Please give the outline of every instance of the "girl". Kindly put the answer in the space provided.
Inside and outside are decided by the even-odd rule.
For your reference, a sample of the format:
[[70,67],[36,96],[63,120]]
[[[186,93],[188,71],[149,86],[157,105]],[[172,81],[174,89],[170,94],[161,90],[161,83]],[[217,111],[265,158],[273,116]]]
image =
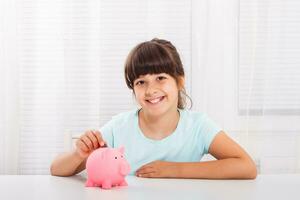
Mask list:
[[[140,177],[159,178],[189,178],[222,179],[255,179],[257,174],[255,164],[248,154],[211,120],[204,113],[186,110],[186,96],[184,86],[184,70],[176,48],[168,40],[154,39],[137,45],[130,53],[125,63],[125,77],[127,86],[132,89],[140,108],[135,110],[117,115],[98,131],[94,130],[87,131],[76,141],[76,150],[58,156],[51,165],[51,175],[68,176],[73,175],[85,169],[85,165],[87,158],[93,150],[107,146],[114,147],[125,146],[125,155],[131,166],[131,173]],[[217,159],[213,161],[199,162],[203,155],[209,153]]]

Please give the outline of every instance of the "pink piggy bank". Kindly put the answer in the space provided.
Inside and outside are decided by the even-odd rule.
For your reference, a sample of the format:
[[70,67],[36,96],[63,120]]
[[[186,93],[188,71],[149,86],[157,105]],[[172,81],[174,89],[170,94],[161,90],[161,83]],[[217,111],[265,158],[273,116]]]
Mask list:
[[98,186],[104,189],[109,189],[114,186],[127,186],[127,182],[125,180],[125,176],[129,174],[130,170],[130,166],[124,157],[124,146],[119,148],[100,148],[91,153],[91,154],[88,158],[86,163],[87,175],[88,178],[86,183],[86,187],[93,187]]

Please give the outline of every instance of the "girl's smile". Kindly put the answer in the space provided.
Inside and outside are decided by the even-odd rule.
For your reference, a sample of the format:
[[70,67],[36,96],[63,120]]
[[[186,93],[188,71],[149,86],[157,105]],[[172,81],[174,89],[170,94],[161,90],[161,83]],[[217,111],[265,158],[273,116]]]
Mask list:
[[164,100],[165,96],[161,96],[159,97],[148,99],[146,99],[147,102],[153,105],[156,105],[160,103]]

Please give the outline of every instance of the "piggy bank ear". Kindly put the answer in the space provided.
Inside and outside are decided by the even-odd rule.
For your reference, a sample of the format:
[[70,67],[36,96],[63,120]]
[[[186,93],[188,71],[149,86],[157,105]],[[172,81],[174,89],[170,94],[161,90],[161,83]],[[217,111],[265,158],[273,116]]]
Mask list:
[[107,154],[108,152],[109,154],[109,152],[108,148],[103,148],[103,150],[101,154],[101,159],[105,159]]
[[119,150],[123,155],[125,150],[124,146],[121,146],[119,149]]

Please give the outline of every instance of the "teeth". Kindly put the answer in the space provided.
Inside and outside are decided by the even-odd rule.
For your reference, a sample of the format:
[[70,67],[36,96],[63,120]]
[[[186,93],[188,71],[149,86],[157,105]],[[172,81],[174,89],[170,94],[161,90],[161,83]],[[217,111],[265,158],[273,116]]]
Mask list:
[[160,101],[162,97],[161,97],[151,100],[147,100],[150,102],[154,104]]

